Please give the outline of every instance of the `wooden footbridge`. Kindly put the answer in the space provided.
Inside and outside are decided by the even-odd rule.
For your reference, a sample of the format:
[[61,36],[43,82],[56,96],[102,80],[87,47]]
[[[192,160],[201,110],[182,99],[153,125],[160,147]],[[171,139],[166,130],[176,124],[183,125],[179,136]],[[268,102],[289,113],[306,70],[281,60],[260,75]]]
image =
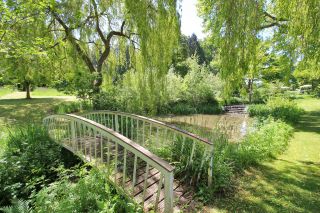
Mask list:
[[211,185],[213,160],[213,147],[212,143],[193,134],[162,122],[145,117],[126,113],[109,111],[95,111],[80,116],[71,114],[48,116],[43,120],[51,138],[92,165],[105,170],[110,181],[141,204],[146,212],[153,210],[157,212],[172,212],[186,207],[192,209],[195,204],[193,199],[194,189],[199,182]]

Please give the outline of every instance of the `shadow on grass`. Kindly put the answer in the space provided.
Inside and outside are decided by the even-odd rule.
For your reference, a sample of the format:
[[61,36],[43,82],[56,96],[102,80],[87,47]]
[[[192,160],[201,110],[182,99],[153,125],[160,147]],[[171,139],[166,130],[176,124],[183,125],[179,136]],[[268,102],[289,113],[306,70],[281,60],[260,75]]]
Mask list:
[[301,119],[299,123],[296,125],[295,126],[296,131],[305,132],[311,132],[315,133],[320,134],[320,112],[318,111],[310,111],[312,112],[307,112]]
[[227,198],[216,199],[213,205],[216,208],[225,210],[229,212],[319,212],[320,206],[320,166],[312,162],[297,162],[281,161],[282,169],[276,169],[270,165],[262,165],[256,168],[252,168],[247,171],[250,174],[241,179],[241,187],[236,194]]
[[0,100],[0,125],[19,125],[35,123],[40,124],[43,118],[48,115],[53,113],[54,106],[60,103],[65,101],[64,99],[46,98],[38,98],[34,99],[29,99],[31,100],[23,99],[6,99]]

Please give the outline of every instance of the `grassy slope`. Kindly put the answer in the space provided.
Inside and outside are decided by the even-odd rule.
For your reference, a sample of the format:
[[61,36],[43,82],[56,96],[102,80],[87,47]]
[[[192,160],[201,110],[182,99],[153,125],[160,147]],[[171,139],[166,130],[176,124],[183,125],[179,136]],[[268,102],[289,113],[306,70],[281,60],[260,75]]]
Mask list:
[[320,212],[320,100],[306,98],[298,100],[299,105],[304,108],[307,112],[303,117],[300,123],[295,125],[295,133],[287,151],[273,161],[262,165],[257,168],[252,168],[246,171],[246,174],[239,180],[238,189],[236,193],[228,198],[217,199],[213,205],[207,211],[214,212]]

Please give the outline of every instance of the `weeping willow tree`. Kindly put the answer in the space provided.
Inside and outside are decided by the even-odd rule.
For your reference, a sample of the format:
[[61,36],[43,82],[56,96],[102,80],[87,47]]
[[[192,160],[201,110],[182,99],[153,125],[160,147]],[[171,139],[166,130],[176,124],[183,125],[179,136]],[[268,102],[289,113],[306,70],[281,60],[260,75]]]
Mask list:
[[218,49],[219,57],[219,62],[222,77],[226,80],[226,91],[228,95],[242,82],[245,75],[251,75],[256,72],[259,52],[259,44],[263,39],[263,35],[268,34],[273,37],[274,44],[278,46],[280,52],[283,51],[289,52],[293,60],[310,60],[310,58],[315,58],[319,59],[320,51],[320,27],[319,23],[320,17],[320,1],[316,0],[241,0],[234,1],[213,0],[198,0],[198,10],[204,21],[205,27],[210,36],[212,41]]
[[31,86],[35,86],[38,84],[47,84],[53,74],[51,67],[47,65],[50,63],[50,58],[53,39],[52,35],[47,31],[47,27],[45,23],[46,18],[45,7],[43,4],[37,5],[31,0],[17,1],[9,0],[0,2],[0,62],[3,66],[5,78],[12,83],[20,85],[26,92],[26,98],[29,99],[31,98],[30,92]]
[[[174,0],[160,0],[156,1],[144,0],[135,1],[127,0],[106,1],[94,0],[63,0],[61,1],[56,1],[48,7],[48,12],[50,16],[47,21],[57,40],[65,40],[69,42],[87,67],[87,71],[91,73],[94,77],[92,84],[94,93],[98,93],[103,82],[103,71],[112,72],[112,68],[117,64],[118,58],[128,50],[133,54],[138,51],[142,59],[142,65],[136,72],[150,72],[155,74],[148,74],[149,78],[148,86],[153,88],[155,79],[163,78],[168,69],[174,47],[177,43],[179,31],[179,20],[176,8],[178,3]],[[136,60],[132,56],[130,62],[134,67]]]

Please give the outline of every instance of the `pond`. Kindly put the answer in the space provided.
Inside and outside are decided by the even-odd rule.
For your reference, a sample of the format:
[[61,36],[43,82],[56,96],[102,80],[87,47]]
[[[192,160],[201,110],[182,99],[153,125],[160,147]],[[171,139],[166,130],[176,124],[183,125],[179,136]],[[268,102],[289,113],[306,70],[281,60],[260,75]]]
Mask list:
[[251,122],[252,121],[247,114],[228,114],[214,115],[194,114],[196,115],[180,116],[171,116],[157,117],[157,119],[167,123],[173,124],[184,129],[185,125],[192,125],[196,129],[205,129],[207,133],[202,133],[201,137],[207,137],[210,132],[215,129],[219,129],[221,131],[227,136],[229,140],[234,142],[238,141],[243,137],[244,137],[247,132]]

